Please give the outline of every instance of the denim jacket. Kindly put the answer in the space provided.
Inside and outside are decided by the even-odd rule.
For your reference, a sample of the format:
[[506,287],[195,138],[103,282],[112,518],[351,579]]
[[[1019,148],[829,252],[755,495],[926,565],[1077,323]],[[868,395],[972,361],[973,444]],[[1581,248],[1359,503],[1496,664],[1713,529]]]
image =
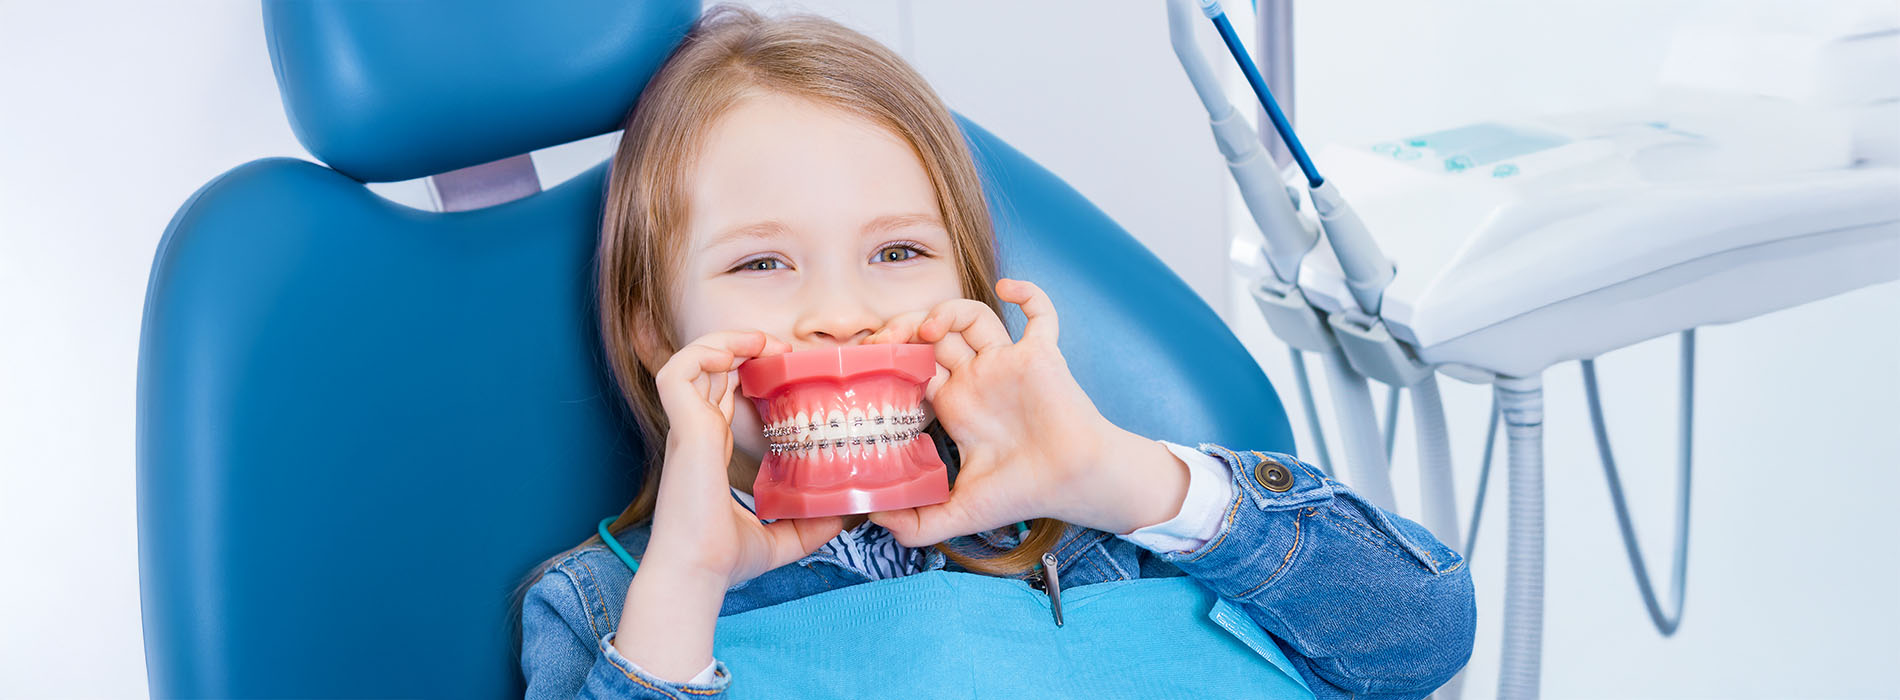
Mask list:
[[[1270,634],[1318,698],[1423,698],[1465,666],[1472,650],[1476,615],[1473,586],[1463,557],[1414,522],[1370,504],[1345,485],[1291,456],[1202,444],[1197,448],[1230,466],[1233,494],[1216,534],[1198,549],[1156,553],[1112,533],[1072,526],[1054,548],[1063,589],[1126,579],[1185,575],[1237,605]],[[650,675],[618,653],[611,642],[633,573],[603,546],[589,546],[564,557],[533,585],[523,601],[521,662],[530,698],[719,698],[733,680],[721,662],[712,683],[675,683]],[[728,588],[720,613],[721,617],[871,580],[822,551]],[[997,554],[1015,545],[1015,536],[999,530],[951,540],[954,549],[979,556]],[[616,536],[635,558],[643,553],[650,530],[644,524]],[[934,548],[927,548],[925,570],[965,571]]]

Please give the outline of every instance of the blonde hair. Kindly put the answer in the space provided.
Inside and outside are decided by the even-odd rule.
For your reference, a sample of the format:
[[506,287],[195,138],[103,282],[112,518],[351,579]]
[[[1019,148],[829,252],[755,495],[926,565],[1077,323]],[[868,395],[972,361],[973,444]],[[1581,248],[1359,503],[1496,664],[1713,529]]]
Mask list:
[[[638,494],[608,527],[613,533],[651,520],[662,473],[668,421],[654,385],[654,373],[683,342],[671,331],[672,273],[683,255],[691,161],[717,117],[757,89],[802,98],[858,115],[889,130],[913,146],[936,192],[941,220],[949,233],[964,296],[1002,310],[993,288],[998,278],[994,232],[971,152],[952,116],[926,81],[897,54],[869,37],[820,16],[797,14],[768,18],[744,7],[718,6],[703,15],[647,85],[629,117],[610,171],[597,258],[599,325],[607,363],[624,400],[636,416],[644,439],[646,472]],[[1038,519],[1019,546],[995,556],[974,558],[940,543],[935,546],[962,567],[985,574],[1014,575],[1033,567],[1058,541],[1068,524],[1052,519]],[[539,565],[523,585],[530,585],[568,553],[602,542],[597,534]],[[663,347],[639,347],[642,327]]]

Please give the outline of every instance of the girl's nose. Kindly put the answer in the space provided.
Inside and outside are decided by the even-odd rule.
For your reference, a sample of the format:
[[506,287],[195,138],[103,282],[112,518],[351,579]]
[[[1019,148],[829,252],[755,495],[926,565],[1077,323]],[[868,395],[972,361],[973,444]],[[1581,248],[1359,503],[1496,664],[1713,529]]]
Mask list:
[[822,343],[834,345],[855,344],[882,327],[884,319],[871,309],[863,295],[850,285],[834,283],[812,295],[812,303],[801,313],[793,330],[798,339],[807,343]]

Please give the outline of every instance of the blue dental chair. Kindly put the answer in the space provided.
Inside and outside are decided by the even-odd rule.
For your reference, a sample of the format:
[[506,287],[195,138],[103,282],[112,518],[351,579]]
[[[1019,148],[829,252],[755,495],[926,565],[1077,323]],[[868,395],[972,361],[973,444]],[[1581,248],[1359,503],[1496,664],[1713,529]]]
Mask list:
[[[496,162],[526,163],[527,152],[614,131],[643,86],[700,11],[698,2],[660,1],[356,3],[264,0],[262,17],[285,107],[298,139],[325,165],[274,157],[240,165],[203,186],[179,208],[156,251],[146,299],[138,366],[137,445],[140,575],[149,680],[154,697],[519,697],[522,687],[510,633],[509,595],[532,565],[592,534],[596,520],[623,508],[642,479],[639,436],[599,358],[591,274],[606,164],[549,189],[488,206],[444,213],[417,210],[382,199],[363,184],[458,173],[462,188]],[[1216,315],[1156,258],[1058,178],[965,119],[992,206],[1006,272],[1047,288],[1063,317],[1062,347],[1083,387],[1115,423],[1149,437],[1291,452],[1294,440],[1273,387]]]

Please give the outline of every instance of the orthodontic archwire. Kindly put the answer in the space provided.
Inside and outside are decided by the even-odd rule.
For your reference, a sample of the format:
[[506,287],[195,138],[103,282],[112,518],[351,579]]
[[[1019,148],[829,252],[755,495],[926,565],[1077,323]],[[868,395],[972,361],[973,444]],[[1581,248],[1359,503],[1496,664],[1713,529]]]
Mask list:
[[923,422],[924,414],[920,411],[889,415],[879,415],[874,418],[856,417],[851,427],[862,429],[867,422],[877,426],[892,425],[910,426],[893,433],[883,433],[876,435],[847,435],[828,440],[803,440],[796,437],[808,437],[817,433],[820,428],[828,426],[834,430],[844,429],[842,419],[832,419],[825,423],[813,421],[802,425],[789,424],[765,428],[763,432],[769,441],[793,435],[793,440],[771,442],[768,447],[769,453],[775,455],[793,452],[803,453],[822,447],[841,449],[848,446],[882,443],[888,445],[905,441],[921,435],[922,429],[917,425]]

